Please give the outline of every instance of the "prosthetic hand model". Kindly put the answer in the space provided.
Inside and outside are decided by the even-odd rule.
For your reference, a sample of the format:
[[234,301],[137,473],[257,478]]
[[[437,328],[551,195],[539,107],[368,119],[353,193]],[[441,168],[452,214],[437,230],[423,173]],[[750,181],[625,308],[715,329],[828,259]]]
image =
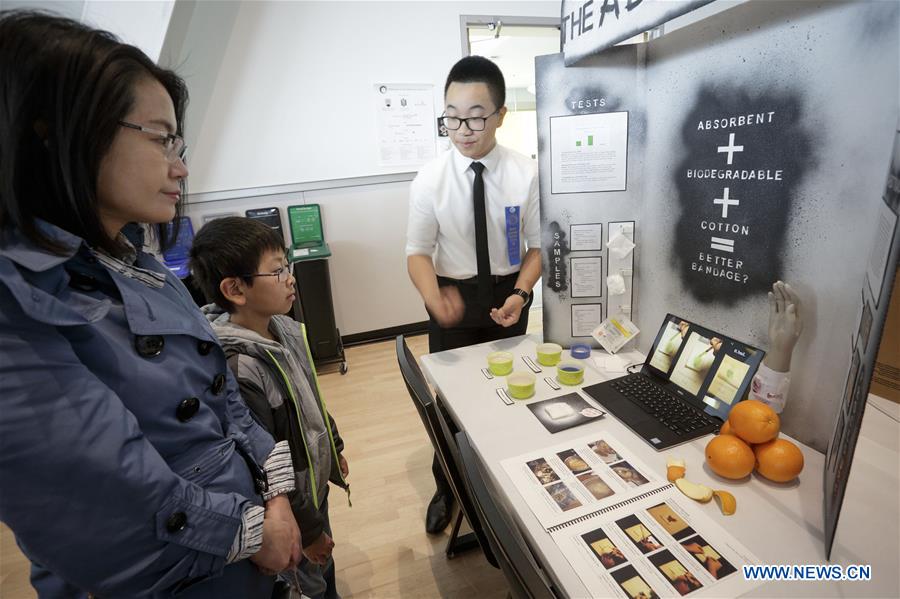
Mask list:
[[785,407],[790,381],[789,372],[793,349],[802,331],[799,296],[788,284],[777,281],[768,295],[769,303],[769,350],[751,385],[750,398],[764,402],[779,414]]

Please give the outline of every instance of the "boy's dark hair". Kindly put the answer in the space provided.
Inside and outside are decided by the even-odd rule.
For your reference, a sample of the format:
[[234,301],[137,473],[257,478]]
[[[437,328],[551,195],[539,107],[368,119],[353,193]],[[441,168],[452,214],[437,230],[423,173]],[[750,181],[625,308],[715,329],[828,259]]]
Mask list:
[[[173,72],[159,67],[138,48],[122,43],[109,32],[93,29],[72,20],[33,11],[0,11],[0,186],[0,234],[14,226],[33,243],[46,250],[62,255],[68,249],[39,230],[34,219],[42,219],[84,239],[90,245],[120,256],[124,248],[104,230],[99,217],[96,186],[100,163],[120,128],[119,122],[133,108],[135,85],[145,77],[158,80],[173,99],[178,131],[181,136],[188,95],[184,81]],[[178,214],[172,226],[155,227],[161,248],[167,249],[177,236]]]
[[499,67],[489,59],[479,56],[469,56],[461,59],[452,67],[447,77],[444,90],[445,96],[452,82],[465,83],[472,83],[481,82],[487,85],[492,100],[495,104],[495,109],[499,109],[505,105],[505,79]]
[[258,220],[236,216],[216,219],[204,225],[196,235],[190,253],[190,268],[194,281],[204,294],[208,302],[214,302],[230,313],[235,310],[235,306],[223,296],[219,288],[221,281],[230,277],[240,277],[251,287],[255,278],[247,276],[256,272],[266,251],[285,251],[284,242],[280,234],[267,225]]

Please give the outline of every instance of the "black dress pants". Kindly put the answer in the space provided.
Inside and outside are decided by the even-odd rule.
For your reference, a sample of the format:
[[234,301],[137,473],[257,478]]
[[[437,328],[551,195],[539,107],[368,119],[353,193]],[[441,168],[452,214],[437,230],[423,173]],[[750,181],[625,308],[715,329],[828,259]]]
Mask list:
[[[465,313],[462,320],[453,327],[443,328],[431,317],[428,322],[429,344],[429,352],[433,353],[525,334],[528,323],[528,313],[531,303],[531,299],[523,306],[518,323],[506,328],[498,325],[490,317],[491,308],[502,306],[515,288],[518,272],[503,276],[493,276],[493,302],[491,306],[479,306],[477,281],[473,278],[465,281],[460,281],[438,276],[439,286],[455,285],[458,289],[465,305]],[[451,496],[451,490],[436,455],[432,467],[438,494]]]

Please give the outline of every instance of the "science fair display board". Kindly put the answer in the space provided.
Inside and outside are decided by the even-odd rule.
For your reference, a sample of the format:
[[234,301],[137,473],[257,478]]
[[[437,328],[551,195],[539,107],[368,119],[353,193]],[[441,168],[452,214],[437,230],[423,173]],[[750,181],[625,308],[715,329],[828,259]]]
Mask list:
[[768,307],[766,293],[777,279],[789,282],[800,294],[804,331],[794,352],[788,405],[781,424],[786,433],[823,452],[830,441],[863,320],[867,347],[877,347],[886,299],[879,298],[896,255],[884,249],[897,228],[895,212],[882,198],[898,120],[900,77],[899,4],[892,2],[748,2],[738,5],[644,44],[615,46],[565,67],[564,54],[536,58],[543,267],[544,338],[563,345],[593,341],[584,334],[603,318],[624,313],[643,331],[632,344],[646,353],[659,320],[673,312],[758,347],[768,348]]

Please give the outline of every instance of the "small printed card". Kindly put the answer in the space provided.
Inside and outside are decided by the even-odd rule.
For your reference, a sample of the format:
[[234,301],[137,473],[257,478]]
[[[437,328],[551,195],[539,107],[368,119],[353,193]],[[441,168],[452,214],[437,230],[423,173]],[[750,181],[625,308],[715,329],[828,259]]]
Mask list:
[[608,353],[614,354],[639,333],[639,330],[633,322],[623,315],[619,314],[603,321],[592,333],[593,338],[597,340]]

